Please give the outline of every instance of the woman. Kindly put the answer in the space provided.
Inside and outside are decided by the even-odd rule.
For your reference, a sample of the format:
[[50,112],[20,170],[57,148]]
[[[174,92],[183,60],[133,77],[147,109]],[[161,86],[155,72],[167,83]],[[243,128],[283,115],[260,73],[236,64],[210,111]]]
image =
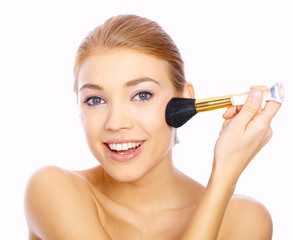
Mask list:
[[169,239],[206,239],[239,239],[272,239],[272,223],[269,213],[261,204],[247,197],[233,196],[235,186],[240,175],[259,150],[268,142],[273,134],[269,124],[280,107],[279,103],[269,102],[261,109],[262,93],[256,86],[242,108],[230,108],[225,112],[223,128],[215,146],[213,167],[207,188],[177,170],[172,163],[172,148],[176,140],[176,130],[166,124],[164,110],[169,100],[174,96],[194,98],[193,86],[184,79],[183,62],[177,48],[171,39],[157,23],[141,17],[130,15],[122,15],[110,19],[94,30],[85,38],[77,52],[74,71],[75,77],[75,90],[80,108],[80,116],[90,150],[100,164],[95,168],[83,171],[70,171],[54,167],[46,167],[36,172],[28,183],[25,201],[26,216],[29,227],[30,239],[90,240],[95,239]]

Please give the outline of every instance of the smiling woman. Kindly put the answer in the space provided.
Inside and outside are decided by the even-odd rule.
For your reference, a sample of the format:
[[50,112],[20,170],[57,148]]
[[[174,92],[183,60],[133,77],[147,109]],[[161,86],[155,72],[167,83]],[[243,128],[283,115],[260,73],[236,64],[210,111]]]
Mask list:
[[232,196],[239,177],[248,164],[269,140],[271,136],[270,122],[280,107],[279,103],[269,102],[261,109],[262,92],[255,87],[242,109],[230,108],[224,115],[223,129],[215,146],[214,163],[207,188],[175,169],[172,158],[172,148],[175,142],[175,129],[167,125],[165,118],[165,108],[170,99],[176,96],[190,98],[195,97],[192,85],[185,81],[182,59],[175,44],[156,22],[133,15],[122,15],[110,19],[95,29],[85,38],[77,52],[74,70],[75,78],[74,89],[77,94],[81,121],[90,150],[100,164],[94,168],[83,171],[69,171],[54,167],[47,167],[39,170],[32,177],[26,190],[26,214],[30,232],[30,239],[85,239],[169,239],[203,239],[207,240],[224,239],[271,239],[272,231],[272,224],[269,212],[259,203],[246,197]]
[[[78,94],[82,124],[84,128],[88,144],[92,152],[107,172],[115,179],[121,181],[134,181],[140,178],[156,165],[164,155],[168,153],[171,147],[174,133],[174,129],[170,128],[165,121],[164,109],[173,95],[173,88],[168,75],[167,65],[165,61],[153,57],[130,49],[113,49],[106,52],[99,53],[86,59],[79,70],[78,81],[78,86],[82,86]],[[134,143],[139,146],[127,154],[122,151],[112,151],[109,147],[110,143],[119,145]],[[125,163],[122,166],[112,159]],[[94,88],[88,88],[89,84],[92,86],[99,86]],[[144,154],[139,154],[142,150]],[[128,161],[134,159],[135,157],[135,161]],[[133,179],[129,179],[131,175]]]

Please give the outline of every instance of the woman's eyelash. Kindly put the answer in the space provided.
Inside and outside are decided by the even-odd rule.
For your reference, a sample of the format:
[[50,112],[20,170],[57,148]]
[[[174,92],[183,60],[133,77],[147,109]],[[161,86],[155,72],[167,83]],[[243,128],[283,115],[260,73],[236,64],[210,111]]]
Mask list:
[[[141,91],[137,93],[131,99],[132,101],[143,102],[148,101],[152,98],[154,94],[152,92],[146,91]],[[83,102],[89,106],[97,106],[101,104],[105,104],[107,102],[104,99],[98,96],[93,96],[86,98]]]
[[141,91],[137,93],[136,93],[134,97],[132,99],[133,101],[137,101],[141,102],[148,101],[153,97],[153,93],[152,93],[148,91]]
[[106,103],[105,102],[105,100],[100,97],[96,96],[92,96],[92,97],[85,98],[87,99],[83,102],[89,106],[96,106],[102,104]]

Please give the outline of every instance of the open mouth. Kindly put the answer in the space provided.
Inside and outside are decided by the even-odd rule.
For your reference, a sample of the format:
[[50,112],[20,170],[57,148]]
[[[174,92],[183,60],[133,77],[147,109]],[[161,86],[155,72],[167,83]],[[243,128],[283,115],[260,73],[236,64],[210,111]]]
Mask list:
[[124,155],[129,154],[133,152],[139,148],[141,146],[142,142],[129,142],[127,143],[112,143],[106,144],[109,150],[110,150],[114,153],[121,155]]

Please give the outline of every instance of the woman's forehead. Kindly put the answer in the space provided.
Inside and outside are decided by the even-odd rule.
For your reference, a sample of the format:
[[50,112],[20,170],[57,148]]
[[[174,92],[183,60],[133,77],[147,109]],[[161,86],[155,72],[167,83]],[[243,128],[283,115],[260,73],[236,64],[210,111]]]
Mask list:
[[170,84],[169,73],[168,68],[169,70],[168,62],[157,58],[150,55],[139,52],[134,50],[124,49],[116,49],[114,50],[104,51],[95,55],[88,57],[81,65],[78,78],[79,78],[79,87],[86,83],[95,83],[99,82],[101,83],[115,80],[115,82],[123,84],[130,81],[140,79],[152,79],[161,84],[161,85]]

